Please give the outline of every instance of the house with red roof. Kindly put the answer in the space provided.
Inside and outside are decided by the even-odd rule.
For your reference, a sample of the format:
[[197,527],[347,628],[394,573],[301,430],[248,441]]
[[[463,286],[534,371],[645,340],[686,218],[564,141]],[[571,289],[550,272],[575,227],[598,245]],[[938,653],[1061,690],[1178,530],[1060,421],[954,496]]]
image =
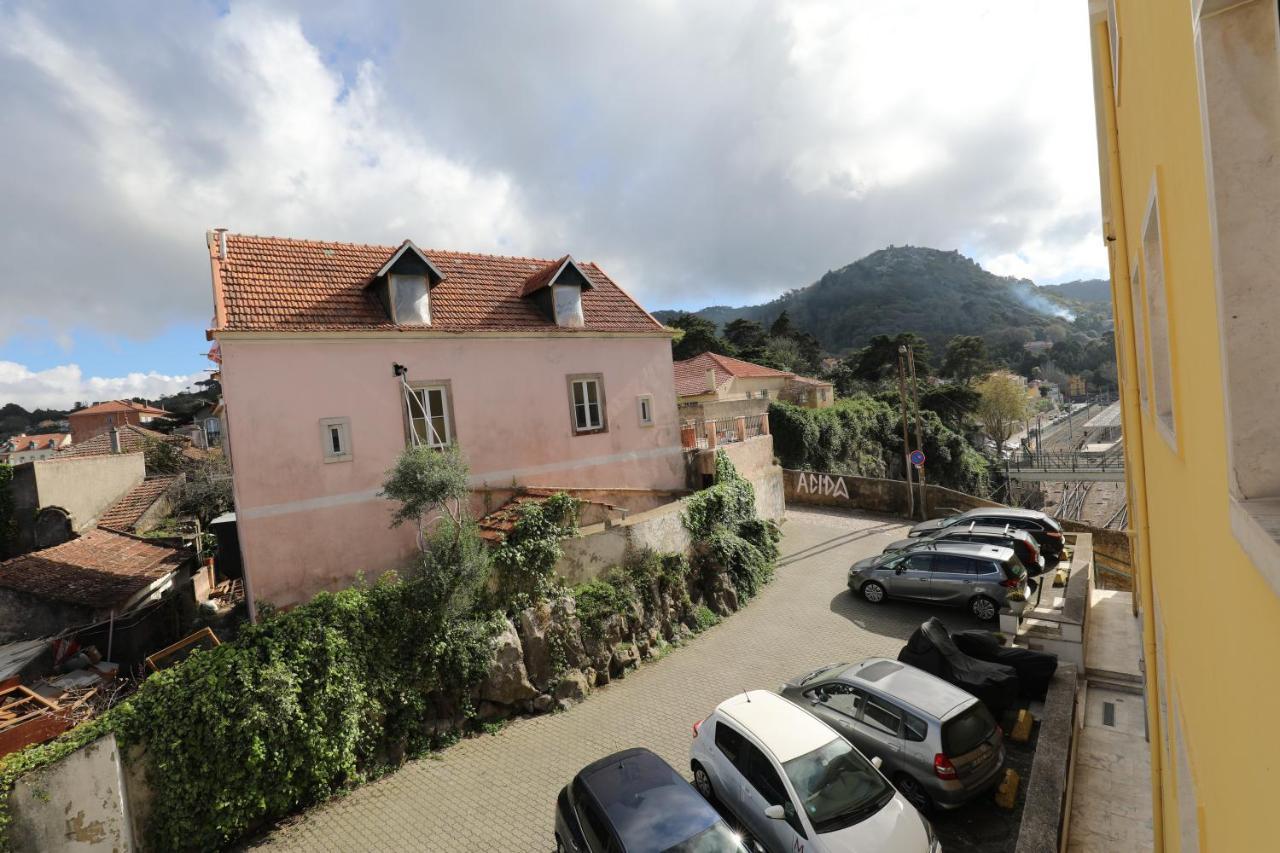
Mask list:
[[13,436],[0,443],[0,462],[15,466],[27,462],[50,458],[61,449],[70,445],[72,436],[67,433],[51,433],[36,435],[21,435]]
[[412,242],[383,246],[238,235],[219,230],[207,234],[215,318],[209,333],[221,360],[223,447],[232,465],[238,534],[250,596],[284,605],[405,564],[415,552],[413,531],[389,528],[393,506],[378,495],[386,473],[405,447],[457,445],[467,460],[474,489],[526,487],[612,489],[637,493],[679,490],[686,484],[672,373],[670,333],[597,265],[566,256],[550,260],[421,249]]
[[129,424],[136,425],[147,425],[157,419],[170,417],[171,413],[159,408],[128,400],[111,400],[90,405],[72,412],[67,416],[70,426],[72,443],[78,444],[108,432],[114,427],[122,427]]
[[834,402],[834,390],[831,383],[707,351],[692,358],[674,363],[675,381],[679,412],[684,421],[730,420],[739,417],[755,418],[767,412],[771,400],[781,400],[813,408],[826,408]]

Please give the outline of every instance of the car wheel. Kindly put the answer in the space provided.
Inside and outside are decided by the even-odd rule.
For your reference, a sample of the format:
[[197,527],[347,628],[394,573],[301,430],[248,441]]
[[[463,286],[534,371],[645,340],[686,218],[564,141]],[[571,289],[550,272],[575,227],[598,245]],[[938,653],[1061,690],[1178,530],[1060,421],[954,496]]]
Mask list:
[[862,598],[871,603],[880,603],[885,599],[886,595],[884,588],[879,583],[872,581],[867,581],[861,589]]
[[995,602],[990,598],[983,596],[977,596],[970,601],[970,609],[973,615],[981,621],[988,622],[995,620],[998,613],[998,608]]
[[914,778],[906,774],[900,774],[895,780],[895,784],[901,794],[918,811],[924,815],[932,809],[932,799],[921,784]]
[[708,773],[699,763],[695,762],[692,766],[693,774],[694,778],[693,783],[695,788],[709,803],[715,803],[715,793]]

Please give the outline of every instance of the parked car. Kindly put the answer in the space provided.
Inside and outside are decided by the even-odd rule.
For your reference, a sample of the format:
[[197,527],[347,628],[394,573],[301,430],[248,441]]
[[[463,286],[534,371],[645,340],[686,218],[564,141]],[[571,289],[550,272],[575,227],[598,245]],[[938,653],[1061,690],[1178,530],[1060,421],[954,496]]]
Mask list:
[[968,542],[937,542],[929,549],[887,554],[855,562],[848,573],[848,589],[875,605],[889,598],[922,601],[965,607],[977,618],[984,621],[993,621],[1005,603],[1008,594],[1015,591],[1027,596],[1027,572],[1011,548]]
[[946,527],[934,533],[895,541],[884,549],[884,553],[894,553],[928,548],[934,543],[947,541],[978,542],[1012,548],[1031,577],[1037,577],[1047,571],[1047,564],[1034,537],[1028,531],[1006,525],[998,526],[986,526],[974,521],[967,524],[957,524]]
[[1020,508],[1000,507],[974,509],[944,518],[928,520],[915,525],[908,534],[912,538],[928,535],[957,524],[975,522],[984,526],[1009,526],[1029,532],[1036,540],[1050,567],[1055,567],[1063,552],[1064,543],[1062,526],[1054,519],[1041,511]]
[[787,699],[814,714],[837,730],[865,755],[882,758],[881,769],[910,803],[923,813],[933,808],[950,809],[965,804],[997,784],[1005,761],[1003,733],[988,709],[973,695],[915,667],[883,658],[871,658],[856,664],[833,664],[787,682],[780,692]]
[[584,851],[607,853],[748,853],[742,841],[713,808],[672,768],[648,749],[633,748],[607,756],[585,767],[559,793],[556,806],[555,832],[557,852]]
[[829,725],[778,695],[765,691],[752,691],[728,699],[694,727],[690,761],[696,787],[706,798],[718,800],[752,835],[774,853],[838,853],[873,850],[888,853],[936,853],[941,849],[927,820],[896,790],[879,770],[880,760],[869,760]]

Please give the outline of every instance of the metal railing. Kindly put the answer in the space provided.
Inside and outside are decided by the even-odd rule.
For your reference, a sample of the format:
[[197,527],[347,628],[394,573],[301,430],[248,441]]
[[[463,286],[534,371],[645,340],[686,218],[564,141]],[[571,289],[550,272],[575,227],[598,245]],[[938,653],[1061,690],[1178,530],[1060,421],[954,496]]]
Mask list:
[[682,445],[687,449],[712,449],[721,445],[741,442],[754,437],[769,434],[768,413],[709,420],[699,418],[683,422],[681,428]]
[[1105,453],[1101,454],[1091,453],[1056,451],[1032,452],[1022,451],[1011,455],[1007,461],[1007,467],[1012,471],[1051,471],[1067,473],[1073,472],[1094,473],[1124,470],[1124,454]]

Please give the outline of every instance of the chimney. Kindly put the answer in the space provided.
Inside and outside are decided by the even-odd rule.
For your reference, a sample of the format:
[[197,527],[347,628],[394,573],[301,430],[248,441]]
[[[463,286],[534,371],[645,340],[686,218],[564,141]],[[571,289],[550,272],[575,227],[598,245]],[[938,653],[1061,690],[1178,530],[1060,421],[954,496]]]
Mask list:
[[228,229],[224,227],[213,228],[213,232],[217,235],[218,245],[218,256],[221,261],[227,259],[227,243],[226,236]]
[[714,369],[706,369],[706,379],[707,391],[713,393],[715,392],[717,388],[716,373]]
[[112,454],[118,454],[122,452],[119,430],[114,426],[109,430],[110,444],[110,449]]

